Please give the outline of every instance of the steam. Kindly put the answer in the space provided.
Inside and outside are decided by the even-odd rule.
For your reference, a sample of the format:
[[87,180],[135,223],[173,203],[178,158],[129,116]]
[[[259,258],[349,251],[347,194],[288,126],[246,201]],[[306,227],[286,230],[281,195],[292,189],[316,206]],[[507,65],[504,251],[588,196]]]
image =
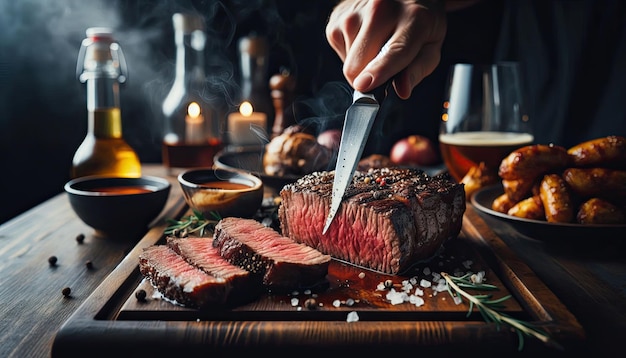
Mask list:
[[[121,103],[125,129],[124,134],[134,148],[146,153],[160,152],[162,126],[160,107],[173,81],[175,61],[172,15],[177,12],[198,12],[205,18],[207,39],[206,52],[207,95],[211,101],[222,104],[220,116],[235,107],[239,88],[236,76],[238,68],[237,56],[233,52],[236,34],[245,35],[256,30],[267,36],[270,46],[283,55],[283,63],[296,75],[298,70],[287,40],[290,30],[296,21],[301,27],[310,24],[309,13],[293,19],[279,12],[274,2],[261,0],[231,0],[227,8],[222,2],[213,0],[200,1],[182,0],[177,1],[43,0],[0,1],[0,109],[0,113],[15,113],[17,106],[26,106],[30,103],[37,103],[39,112],[51,112],[65,121],[55,124],[58,137],[81,139],[86,131],[85,89],[76,78],[76,63],[81,42],[85,37],[85,30],[90,27],[110,27],[124,53],[128,68],[128,80],[121,88]],[[336,109],[327,107],[317,99],[305,99],[302,105],[308,107],[323,106],[312,114],[302,113],[304,121],[313,121],[315,116],[330,116]],[[0,116],[0,126],[18,119]],[[24,98],[26,93],[34,98]]]

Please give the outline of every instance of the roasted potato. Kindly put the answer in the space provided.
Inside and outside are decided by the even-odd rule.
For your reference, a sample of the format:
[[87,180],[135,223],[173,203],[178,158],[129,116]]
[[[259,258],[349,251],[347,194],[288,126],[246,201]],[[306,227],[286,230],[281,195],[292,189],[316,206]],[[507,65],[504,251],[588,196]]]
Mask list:
[[621,136],[609,136],[584,142],[569,148],[567,152],[571,158],[572,165],[576,167],[605,167],[626,169],[626,138]]
[[545,212],[541,198],[538,196],[532,196],[520,201],[511,207],[507,212],[508,215],[529,219],[540,220],[545,220]]
[[615,205],[605,200],[598,198],[591,198],[580,205],[579,209],[576,216],[576,221],[581,224],[626,224],[626,215],[622,209]]
[[545,215],[545,219],[549,222],[568,223],[573,222],[574,216],[574,209],[570,193],[565,181],[557,174],[548,174],[543,177],[540,186],[540,196],[544,209]]
[[533,187],[536,183],[535,179],[525,178],[520,179],[502,180],[502,183],[505,194],[507,194],[511,201],[516,202],[528,197],[531,196]]
[[470,168],[467,174],[462,178],[461,183],[463,183],[466,195],[466,199],[469,200],[474,192],[484,187],[498,183],[498,177],[494,174],[487,170],[486,166],[482,161],[478,166],[474,166]]
[[[626,210],[626,138],[622,136],[609,136],[583,142],[568,149],[555,145],[534,145],[526,146],[512,152],[502,161],[498,171],[505,193],[492,201],[492,209],[509,215],[530,218],[538,218],[537,207],[542,207],[544,220],[551,222],[576,222],[582,224],[625,222]],[[533,201],[532,197],[539,200],[541,205]]]
[[537,144],[523,147],[512,152],[506,157],[502,161],[499,167],[498,175],[505,180],[511,180],[524,179],[533,180],[543,174],[558,171],[569,166],[571,158],[564,147],[550,144],[550,145]]
[[626,203],[626,171],[617,170],[605,168],[569,168],[563,171],[562,177],[573,192],[584,198],[600,197],[619,204]]
[[517,202],[511,200],[509,196],[505,193],[504,193],[493,200],[491,208],[496,211],[506,214],[512,206],[513,207],[516,203]]

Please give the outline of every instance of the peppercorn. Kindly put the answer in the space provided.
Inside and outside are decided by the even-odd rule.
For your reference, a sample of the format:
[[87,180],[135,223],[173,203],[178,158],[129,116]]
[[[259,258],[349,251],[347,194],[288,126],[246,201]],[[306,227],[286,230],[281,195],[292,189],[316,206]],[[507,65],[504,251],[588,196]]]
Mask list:
[[93,264],[92,261],[88,260],[85,264],[87,269],[91,269],[93,268]]
[[66,287],[62,289],[62,293],[64,297],[70,297],[71,293],[71,289],[70,287]]
[[387,288],[392,288],[393,286],[393,281],[391,279],[387,279],[384,283],[384,286]]
[[317,303],[315,299],[313,298],[308,298],[304,303],[305,307],[310,310],[315,310],[317,307]]
[[57,262],[57,257],[55,256],[50,256],[48,259],[48,261],[50,265],[51,266],[55,266]]
[[143,289],[139,289],[139,290],[135,292],[135,296],[137,300],[142,302],[145,301],[147,294],[145,290]]
[[84,243],[85,235],[81,233],[76,236],[76,241],[80,244]]

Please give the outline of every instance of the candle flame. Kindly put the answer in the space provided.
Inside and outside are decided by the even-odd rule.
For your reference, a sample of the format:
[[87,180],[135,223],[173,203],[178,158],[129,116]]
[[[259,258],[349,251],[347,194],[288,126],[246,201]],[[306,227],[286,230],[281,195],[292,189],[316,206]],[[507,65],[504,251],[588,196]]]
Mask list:
[[200,115],[201,109],[197,102],[191,102],[188,106],[188,112],[189,116],[193,118],[197,118]]
[[243,116],[248,117],[253,113],[253,108],[251,104],[252,103],[245,101],[247,102],[243,102],[240,106],[240,112]]

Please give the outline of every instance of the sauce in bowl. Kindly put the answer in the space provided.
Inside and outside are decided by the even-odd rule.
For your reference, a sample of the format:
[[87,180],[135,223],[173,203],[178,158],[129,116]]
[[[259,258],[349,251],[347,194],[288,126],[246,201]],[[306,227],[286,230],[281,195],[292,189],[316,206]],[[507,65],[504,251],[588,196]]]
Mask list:
[[208,182],[200,184],[202,187],[212,189],[238,190],[250,189],[252,187],[248,185],[230,181],[214,181],[212,182]]
[[143,194],[153,192],[156,190],[146,186],[115,186],[113,187],[101,187],[86,189],[87,191],[103,193],[110,194],[128,195],[135,194]]

